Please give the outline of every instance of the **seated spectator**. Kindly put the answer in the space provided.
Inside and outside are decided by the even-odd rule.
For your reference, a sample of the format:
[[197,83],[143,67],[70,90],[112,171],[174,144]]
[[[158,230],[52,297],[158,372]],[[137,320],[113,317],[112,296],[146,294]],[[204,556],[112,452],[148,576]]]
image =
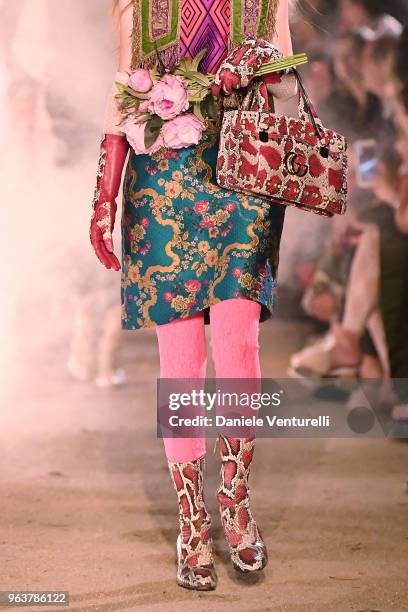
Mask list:
[[[330,54],[323,50],[313,49],[308,55],[308,65],[304,72],[304,80],[305,86],[324,124],[329,125],[349,138],[355,138],[361,131],[362,125],[366,131],[365,123],[361,121],[361,114],[365,112],[365,108],[361,110],[348,86],[341,79],[339,74],[344,66],[340,66],[341,60],[334,61]],[[374,105],[370,100],[368,114],[374,120],[381,115],[380,105],[374,98]],[[344,48],[344,57],[350,59],[350,48]],[[361,54],[362,44],[360,49],[356,48],[356,53]],[[352,36],[352,45],[358,37]],[[346,65],[343,70],[348,71],[350,66]],[[358,71],[358,81],[361,81],[360,71]],[[356,57],[357,66],[360,60]],[[362,104],[365,104],[365,96]]]
[[408,74],[405,67],[406,63],[406,54],[408,51],[408,27],[406,27],[397,46],[395,53],[394,72],[394,77],[398,84],[397,89],[396,113],[395,120],[400,133],[396,143],[396,147],[401,157],[402,162],[399,174],[400,196],[400,204],[396,216],[396,222],[401,232],[408,234]]
[[398,40],[393,37],[381,37],[374,41],[367,41],[362,52],[362,70],[363,86],[365,90],[374,94],[379,98],[385,107],[388,116],[392,109],[390,105],[393,91],[389,86],[392,79],[393,68],[395,60],[395,56]]
[[397,91],[399,98],[399,100],[408,116],[408,79],[407,68],[408,46],[408,26],[406,26],[403,31],[399,40],[396,46],[394,65],[394,76],[397,87]]
[[366,41],[362,35],[356,31],[346,33],[340,36],[336,45],[334,59],[334,67],[335,75],[343,90],[343,111],[338,110],[341,118],[343,113],[348,117],[349,130],[345,135],[355,139],[369,137],[382,121],[383,115],[381,100],[373,93],[364,88],[363,69],[363,54],[365,50]]
[[408,304],[408,284],[405,271],[408,264],[408,236],[401,232],[396,223],[396,214],[399,204],[398,181],[398,166],[395,161],[395,155],[388,154],[379,161],[372,190],[377,199],[375,206],[362,217],[366,225],[360,238],[352,264],[347,287],[344,312],[340,323],[333,322],[330,331],[323,340],[293,356],[291,362],[291,373],[303,375],[315,374],[330,375],[357,373],[364,364],[364,355],[360,342],[367,328],[376,349],[383,376],[408,377],[408,327],[405,321],[404,313]]
[[401,34],[402,26],[400,22],[394,17],[386,12],[389,5],[382,0],[339,0],[340,26],[343,31],[355,29],[359,29],[364,32],[365,38],[373,40],[377,38],[389,36],[392,37],[397,37]]

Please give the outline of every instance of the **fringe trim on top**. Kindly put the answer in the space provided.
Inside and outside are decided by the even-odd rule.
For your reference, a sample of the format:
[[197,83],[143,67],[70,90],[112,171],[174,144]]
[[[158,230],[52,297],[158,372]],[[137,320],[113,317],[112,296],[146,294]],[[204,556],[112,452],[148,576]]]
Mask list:
[[[159,47],[158,50],[161,59],[167,68],[171,69],[178,63],[179,57],[179,43],[171,43],[164,47]],[[153,52],[139,59],[140,55],[136,53],[133,57],[131,68],[133,70],[138,69],[136,68],[150,69],[154,68],[158,60],[156,52]]]
[[276,33],[277,13],[279,4],[279,0],[269,0],[268,11],[264,29],[263,38],[271,43]]

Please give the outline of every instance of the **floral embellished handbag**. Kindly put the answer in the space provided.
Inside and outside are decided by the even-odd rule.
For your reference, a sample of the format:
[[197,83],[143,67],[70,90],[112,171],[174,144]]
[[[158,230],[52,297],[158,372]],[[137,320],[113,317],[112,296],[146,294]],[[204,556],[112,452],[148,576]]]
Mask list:
[[344,214],[346,210],[347,188],[347,142],[343,136],[323,126],[312,105],[296,69],[292,69],[297,79],[299,94],[298,109],[299,117],[295,118],[270,112],[268,98],[262,90],[262,82],[254,78],[238,110],[224,110],[221,131],[217,167],[217,182],[221,187],[235,191],[268,197],[277,204],[292,205],[300,209],[329,217],[335,214]]

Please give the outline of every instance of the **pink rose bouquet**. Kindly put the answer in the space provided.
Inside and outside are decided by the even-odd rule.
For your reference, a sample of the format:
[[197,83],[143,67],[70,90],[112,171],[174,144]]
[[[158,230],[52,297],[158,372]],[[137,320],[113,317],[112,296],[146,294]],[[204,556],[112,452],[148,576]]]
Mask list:
[[215,103],[211,93],[211,78],[196,70],[206,50],[202,50],[193,60],[183,59],[171,72],[156,68],[152,70],[138,69],[131,73],[127,83],[117,83],[118,91],[117,97],[124,118],[120,126],[136,154],[154,153],[162,147],[177,149],[197,145],[201,139],[207,118],[216,119]]

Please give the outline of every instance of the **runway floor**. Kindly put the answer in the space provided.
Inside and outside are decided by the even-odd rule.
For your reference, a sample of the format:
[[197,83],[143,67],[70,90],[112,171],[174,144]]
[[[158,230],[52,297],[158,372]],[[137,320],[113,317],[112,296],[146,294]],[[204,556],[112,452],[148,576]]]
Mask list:
[[[100,390],[87,383],[72,382],[64,369],[64,360],[36,364],[36,381],[26,379],[1,413],[1,441],[0,528],[1,590],[65,590],[70,592],[70,612],[144,610],[166,612],[225,611],[358,612],[408,610],[408,497],[406,490],[408,444],[384,439],[259,439],[251,478],[254,512],[269,548],[270,562],[263,575],[254,580],[239,580],[229,564],[218,517],[215,496],[219,463],[209,440],[205,495],[213,516],[219,586],[215,592],[202,594],[181,589],[175,583],[175,542],[177,534],[177,509],[160,440],[156,440],[155,385],[159,366],[154,333],[145,331],[126,335],[122,356],[129,375],[129,384],[119,390]],[[301,345],[303,329],[288,322],[274,321],[262,326],[262,359],[264,376],[284,376],[290,353]]]

